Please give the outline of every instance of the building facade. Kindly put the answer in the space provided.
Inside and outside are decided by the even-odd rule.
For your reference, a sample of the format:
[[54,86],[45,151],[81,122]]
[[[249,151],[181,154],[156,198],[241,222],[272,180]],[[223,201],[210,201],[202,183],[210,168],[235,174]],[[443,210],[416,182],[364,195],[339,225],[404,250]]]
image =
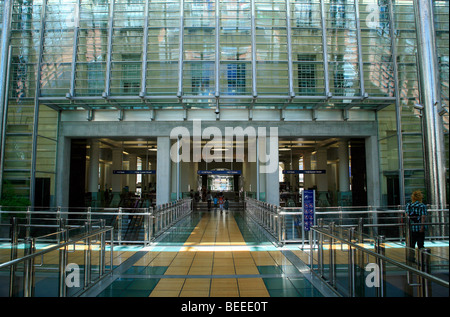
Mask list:
[[[327,206],[352,205],[388,206],[405,204],[413,190],[420,189],[426,194],[426,202],[441,208],[448,203],[449,1],[406,0],[0,0],[1,36],[0,84],[1,152],[0,182],[2,198],[25,197],[32,206],[100,206],[124,204],[125,194],[140,198],[140,203],[163,204],[194,192],[219,191],[251,196],[278,205],[298,202],[297,192],[302,188],[316,188],[319,205]],[[263,170],[268,165],[275,166],[275,170]]]

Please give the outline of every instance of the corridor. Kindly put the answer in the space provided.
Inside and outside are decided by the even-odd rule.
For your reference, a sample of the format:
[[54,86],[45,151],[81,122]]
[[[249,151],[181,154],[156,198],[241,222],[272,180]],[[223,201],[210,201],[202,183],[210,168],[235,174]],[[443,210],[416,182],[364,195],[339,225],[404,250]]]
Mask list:
[[[102,282],[90,292],[89,296],[108,297],[275,297],[322,297],[327,290],[310,282],[314,280],[310,275],[300,272],[306,267],[294,253],[299,251],[291,251],[285,248],[279,249],[271,242],[261,229],[249,220],[244,218],[240,212],[221,213],[217,211],[210,212],[196,212],[181,221],[154,244],[137,252],[129,252],[126,247],[116,247],[123,262],[114,272],[110,282]],[[327,292],[325,296],[333,296]]]

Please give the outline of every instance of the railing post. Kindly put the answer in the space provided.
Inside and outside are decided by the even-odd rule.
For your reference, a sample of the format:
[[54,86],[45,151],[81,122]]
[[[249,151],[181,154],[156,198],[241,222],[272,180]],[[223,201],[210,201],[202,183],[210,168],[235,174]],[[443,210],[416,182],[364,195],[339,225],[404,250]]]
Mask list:
[[[349,258],[348,257],[349,269],[348,273],[349,275],[349,297],[355,297],[356,295],[356,272],[355,268],[356,264],[356,249],[353,247],[349,245],[349,250],[348,254]],[[355,234],[355,230],[354,228],[350,228],[349,233],[349,242],[353,242]]]
[[[106,243],[105,235],[106,237],[106,232],[102,231],[102,232],[100,235],[100,239],[101,247],[100,251],[99,268],[99,275],[101,276],[104,274],[105,270],[105,257],[106,251],[105,253]],[[105,219],[100,219],[100,226],[101,230],[104,230],[105,228]]]
[[[58,290],[59,297],[66,297],[67,291],[66,286],[65,275],[65,271],[67,264],[67,246],[65,246],[59,249],[59,292]],[[59,234],[60,235],[59,239],[60,243],[65,243],[68,239],[68,233],[66,229],[62,230]]]
[[310,254],[309,260],[310,264],[310,268],[312,272],[313,271],[314,259],[313,260],[314,252],[314,247],[313,232],[314,232],[312,228],[309,232],[309,236]]
[[[85,242],[84,261],[85,263],[84,286],[85,290],[88,287],[91,282],[91,238],[87,237]],[[86,221],[85,226],[87,235],[91,232],[90,227],[90,223]]]
[[[25,260],[24,265],[24,271],[23,292],[23,297],[33,297],[34,293],[34,256],[29,259]],[[35,245],[35,238],[26,238],[25,243],[24,256],[30,255],[34,253]]]
[[[385,280],[386,270],[384,261],[380,258],[377,258],[377,263],[379,270],[379,286],[377,289],[377,296],[380,297],[385,297]],[[385,244],[384,246],[385,237],[383,236],[377,236],[375,243],[376,243],[375,248],[376,253],[377,253],[383,256],[385,255]]]
[[[318,238],[318,266],[319,274],[322,278],[323,276],[324,269],[323,256],[323,234],[320,232],[319,231]],[[323,219],[318,219],[318,225],[321,230],[323,230]]]
[[[335,265],[336,261],[336,254],[333,247],[334,241],[334,239],[330,237],[329,258],[329,281],[331,284],[331,286],[335,288],[336,284],[336,269]],[[334,235],[335,233],[335,223],[331,222],[329,226],[329,231],[330,235]]]
[[118,238],[118,244],[121,245],[122,237],[121,239],[122,229],[122,217],[123,219],[122,212],[122,207],[119,207],[118,210],[119,215],[118,216],[118,234],[117,232]]
[[[431,273],[430,258],[430,254],[431,250],[427,248],[423,248],[418,251],[419,253],[419,266],[421,271],[425,273],[429,274]],[[419,296],[424,297],[430,297],[432,296],[431,291],[431,286],[429,280],[425,278],[420,276],[419,279],[420,289]]]
[[[10,233],[11,241],[11,260],[15,260],[17,258],[18,232],[19,228],[18,227],[18,220],[16,217],[12,217],[10,221],[11,225]],[[10,277],[9,296],[12,297],[15,295],[15,278],[16,266],[14,263],[10,268]]]

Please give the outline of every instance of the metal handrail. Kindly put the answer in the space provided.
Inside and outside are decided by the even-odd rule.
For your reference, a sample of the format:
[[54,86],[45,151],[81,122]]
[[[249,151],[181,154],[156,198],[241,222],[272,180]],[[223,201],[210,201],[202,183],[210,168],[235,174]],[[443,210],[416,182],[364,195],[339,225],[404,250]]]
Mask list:
[[392,264],[406,270],[411,273],[418,275],[444,287],[449,288],[449,282],[445,281],[427,273],[416,269],[412,267],[402,263],[380,254],[367,249],[359,245],[344,239],[338,236],[331,234],[326,231],[314,226],[311,229],[321,234],[324,234],[332,239],[337,240],[350,246],[378,259]]
[[[52,246],[40,251],[35,252],[31,254],[23,256],[23,257],[8,261],[9,262],[0,263],[0,269],[13,265],[17,264],[24,261],[40,256],[53,251],[58,250],[64,247],[89,238],[113,230],[113,227],[105,227],[94,232],[86,234],[76,239],[70,240],[66,242],[56,244],[56,245]],[[42,237],[37,237],[32,239],[36,240]],[[63,232],[58,232],[59,234]]]

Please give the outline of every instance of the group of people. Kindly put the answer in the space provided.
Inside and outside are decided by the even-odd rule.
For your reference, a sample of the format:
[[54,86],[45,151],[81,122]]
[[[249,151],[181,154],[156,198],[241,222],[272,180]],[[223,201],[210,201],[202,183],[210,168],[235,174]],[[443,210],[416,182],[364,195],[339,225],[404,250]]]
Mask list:
[[224,197],[223,193],[216,194],[214,198],[209,190],[206,196],[206,197],[208,205],[208,212],[209,210],[210,212],[212,203],[214,203],[214,208],[218,208],[216,207],[219,206],[221,214],[223,211],[227,212],[229,208],[229,203],[228,198]]

